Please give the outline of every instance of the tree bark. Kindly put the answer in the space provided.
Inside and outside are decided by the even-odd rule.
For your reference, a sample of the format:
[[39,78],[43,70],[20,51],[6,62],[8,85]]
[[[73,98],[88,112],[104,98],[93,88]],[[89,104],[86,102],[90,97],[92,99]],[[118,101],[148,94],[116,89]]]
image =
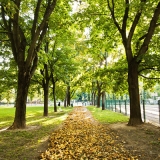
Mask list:
[[66,98],[67,102],[67,106],[70,106],[70,86],[67,86],[67,96]]
[[[26,106],[28,91],[30,83],[31,77],[30,79],[29,71],[28,73],[23,70],[21,69],[23,68],[19,69],[18,74],[18,84],[17,93],[16,102],[15,106],[16,106],[14,122],[13,122],[12,126],[9,127],[9,129],[20,129],[20,128],[22,129],[26,127]],[[24,74],[25,73],[27,74]]]
[[137,57],[133,58],[131,62],[128,65],[128,84],[129,88],[130,104],[130,118],[128,124],[128,125],[132,126],[133,125],[139,125],[143,123],[142,120],[141,115],[140,102],[139,95],[139,91],[138,74],[138,61],[137,63],[136,58]]
[[48,116],[48,101],[49,89],[49,85],[50,77],[48,71],[48,65],[46,64],[44,64],[44,69],[42,70],[40,70],[42,77],[43,75],[42,85],[44,93],[44,111],[43,116]]
[[91,105],[95,105],[95,91],[92,91],[91,94]]
[[96,92],[94,90],[93,95],[93,104],[95,107],[96,103]]
[[58,112],[57,111],[56,98],[55,90],[55,86],[56,84],[55,82],[53,85],[53,93],[54,105],[54,112]]
[[46,80],[46,82],[43,89],[44,89],[44,109],[43,116],[48,116],[48,101],[49,87],[49,81],[47,82]]
[[[50,78],[48,70],[48,65],[46,64],[44,64],[44,70],[41,72],[43,76],[43,82],[44,96],[44,111],[43,116],[48,116],[48,102],[49,88],[49,84]],[[45,52],[48,53],[48,47],[49,43],[47,42],[45,46]]]
[[64,102],[64,106],[66,109],[66,98],[65,96]]
[[100,108],[100,104],[101,94],[98,94],[97,97],[97,108]]
[[52,69],[51,77],[53,88],[52,86],[52,91],[54,103],[54,112],[57,112],[56,97],[56,92],[55,94],[56,85],[56,81],[58,81],[54,78],[53,71]]
[[97,108],[100,108],[100,104],[101,94],[101,89],[102,83],[100,81],[99,83],[97,79],[97,91],[98,89],[97,98]]
[[103,91],[102,94],[102,110],[105,110],[105,102],[106,98],[105,91]]
[[64,102],[64,106],[66,109],[67,105],[67,88],[66,91]]

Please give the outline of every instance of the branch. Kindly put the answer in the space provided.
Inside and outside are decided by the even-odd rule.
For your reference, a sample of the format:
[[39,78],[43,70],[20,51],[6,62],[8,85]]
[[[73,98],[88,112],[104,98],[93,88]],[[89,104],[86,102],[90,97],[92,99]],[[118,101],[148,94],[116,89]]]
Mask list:
[[16,49],[17,55],[20,47],[20,40],[21,40],[19,36],[20,35],[19,32],[19,16],[20,4],[20,0],[17,0],[14,2],[17,8],[16,9],[16,14],[15,12],[13,18],[10,17],[11,22],[13,26],[12,35],[13,35],[14,43]]
[[27,44],[26,38],[24,33],[21,27],[19,25],[19,32],[21,39],[20,44],[20,48],[24,48],[24,50]]
[[139,41],[143,40],[147,35],[148,34],[145,34],[139,38]]
[[4,25],[5,30],[7,30],[7,34],[11,42],[11,46],[14,58],[16,63],[17,63],[17,53],[14,40],[12,31],[11,26],[11,19],[8,20],[8,24],[7,22],[4,8],[2,7],[4,6],[1,6],[1,10],[2,18]]
[[9,42],[11,40],[9,39],[0,39],[0,42]]
[[108,14],[96,13],[90,13],[90,15],[108,15]]
[[[1,10],[2,18],[4,25],[5,28],[8,32],[9,30],[9,26],[8,26],[5,14],[5,11],[3,6],[1,6]],[[2,25],[1,24],[1,26],[2,26]]]
[[37,25],[39,13],[40,11],[40,7],[42,0],[39,0],[37,3],[36,9],[35,10],[33,23],[31,31],[32,38],[31,39],[33,39],[33,37],[34,37]]
[[160,26],[160,23],[158,23],[157,22],[156,27]]
[[[41,85],[43,84],[41,82],[37,80],[39,78],[34,78],[36,79],[32,78],[31,81],[35,82]],[[34,76],[36,77],[35,74]]]
[[43,41],[44,37],[46,34],[48,27],[48,22],[46,22],[44,26],[44,30],[43,28],[42,32],[39,37],[38,43],[36,49],[37,53],[39,51],[42,41]]
[[26,61],[26,66],[30,66],[29,65],[32,59],[34,52],[34,48],[35,50],[36,43],[39,37],[41,32],[44,30],[46,23],[48,20],[56,5],[56,0],[53,0],[51,4],[49,0],[48,5],[46,9],[44,14],[43,19],[37,29],[32,39],[30,47],[28,51],[28,55]]
[[[147,71],[149,74],[150,72],[155,73],[159,73],[160,72],[160,68],[158,63],[157,65],[150,66],[146,65],[142,65],[142,67],[138,72],[139,75],[142,75],[144,73],[140,74],[140,73],[144,71]],[[153,71],[154,72],[152,72],[152,71]]]
[[146,70],[147,70],[160,71],[159,69],[155,69],[154,67],[148,67],[144,68],[138,71],[138,73],[139,73]]
[[140,37],[136,43],[136,49],[138,53],[139,47],[139,42],[144,39],[147,35],[148,34],[144,34],[144,35]]
[[38,56],[36,52],[33,62],[33,64],[31,70],[30,76],[32,77],[33,76],[38,64]]
[[0,33],[8,33],[8,31],[0,31]]
[[[126,29],[128,16],[129,10],[129,0],[126,0],[126,5],[125,12],[123,17],[122,30],[123,35],[125,35],[123,37],[126,41]],[[126,43],[125,41],[124,43]]]
[[114,10],[114,0],[112,0],[112,8],[109,1],[110,0],[107,0],[108,4],[108,7],[111,13],[111,15],[113,19],[113,21],[120,33],[122,33],[122,31],[115,17]]
[[142,77],[148,79],[159,80],[160,78],[155,78],[147,77],[141,74],[138,74]]
[[40,36],[38,44],[35,50],[34,51],[35,54],[33,54],[34,58],[33,56],[33,64],[31,70],[31,78],[33,75],[35,70],[36,70],[38,63],[38,57],[37,53],[40,49],[41,44],[44,37],[46,33],[48,26],[47,28],[48,24],[46,24],[46,26],[42,32]]
[[138,55],[145,54],[145,53],[148,49],[148,46],[153,35],[157,24],[158,18],[159,20],[160,10],[160,2],[159,2],[155,10],[151,21],[150,24],[146,37],[144,40],[144,41],[139,51]]
[[[134,19],[131,27],[130,30],[128,37],[128,45],[132,45],[131,44],[131,41],[136,27],[138,23],[142,13],[141,9],[139,10],[138,10],[136,15]],[[132,46],[128,46],[130,47]]]

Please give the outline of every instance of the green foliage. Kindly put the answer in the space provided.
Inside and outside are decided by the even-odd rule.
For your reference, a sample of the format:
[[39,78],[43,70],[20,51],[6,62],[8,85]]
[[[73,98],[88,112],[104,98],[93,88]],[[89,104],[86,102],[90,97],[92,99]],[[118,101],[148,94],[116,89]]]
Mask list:
[[[39,90],[40,87],[37,83],[41,84],[43,76],[39,74],[39,70],[44,68],[44,64],[47,64],[49,69],[49,74],[53,73],[55,79],[59,81],[57,88],[57,97],[61,97],[60,100],[65,94],[65,83],[70,84],[75,91],[79,87],[82,92],[90,91],[92,88],[92,82],[97,80],[103,83],[103,87],[102,88],[108,92],[113,92],[122,93],[127,92],[128,85],[127,82],[127,61],[124,57],[125,52],[122,43],[121,36],[114,24],[108,6],[107,2],[113,7],[110,0],[107,1],[103,0],[85,0],[81,3],[77,2],[77,11],[72,12],[72,5],[73,1],[58,1],[54,11],[50,18],[48,20],[48,28],[47,33],[42,42],[41,50],[38,53],[39,59],[38,68],[34,77],[34,85],[29,88],[33,91]],[[123,0],[114,1],[114,10],[116,19],[120,27],[122,27],[123,17],[126,7],[129,7],[129,11],[126,30],[127,36],[130,29],[136,13],[141,9],[142,13],[141,17],[138,23],[132,39],[132,45],[131,45],[133,56],[137,55],[137,51],[140,47],[144,39],[140,40],[141,37],[147,33],[152,14],[157,4],[156,0],[141,3],[139,0],[133,1],[129,1],[129,4],[125,4]],[[157,27],[149,46],[147,54],[141,56],[136,60],[141,62],[139,68],[139,73],[141,76],[155,79],[143,80],[145,89],[152,87],[158,80],[159,76],[159,55],[160,51],[158,46],[160,42],[159,35],[160,29]],[[7,57],[10,59],[10,63],[4,61],[1,69],[0,88],[1,91],[6,91],[11,88],[16,88],[16,79],[17,73],[15,64],[12,64],[12,60],[11,53],[9,48],[10,44],[5,40],[7,39],[6,34],[0,34],[2,41],[3,39],[0,56]],[[26,0],[21,3],[20,18],[19,17],[20,26],[25,35],[28,44],[31,42],[31,36],[30,32],[32,27],[33,16],[32,15],[36,5],[36,2]],[[2,0],[1,3],[4,7],[8,16],[12,16],[15,12],[17,8],[13,1],[7,0]],[[40,23],[44,15],[46,5],[46,1],[42,1],[43,7],[42,7],[38,17],[38,24]],[[104,62],[107,59],[107,66],[100,67],[100,64]],[[49,45],[48,51],[46,55],[45,48],[47,42]],[[29,45],[26,45],[26,57],[29,46]],[[3,31],[3,26],[0,26],[0,31]],[[110,61],[106,58],[112,59]],[[8,67],[11,69],[4,69]]]
[[11,0],[1,0],[0,4],[4,7],[4,9],[8,16],[13,17],[14,14],[16,13],[17,7],[13,1]]
[[8,43],[4,42],[3,43],[3,39],[0,44],[2,44],[2,46],[0,46],[0,51],[1,49],[0,56],[0,62],[1,60],[0,67],[0,90],[1,96],[0,101],[6,98],[8,99],[10,96],[10,100],[13,99],[15,99],[15,93],[17,85],[17,68],[14,60],[10,50],[8,47]]

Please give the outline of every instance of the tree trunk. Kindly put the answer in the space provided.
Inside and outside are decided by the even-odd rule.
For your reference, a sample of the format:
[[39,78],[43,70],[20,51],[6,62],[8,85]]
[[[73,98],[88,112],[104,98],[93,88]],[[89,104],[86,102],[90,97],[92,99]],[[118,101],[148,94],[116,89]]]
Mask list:
[[95,107],[96,103],[96,92],[94,92],[93,95],[93,104]]
[[66,107],[66,98],[65,96],[64,103],[64,107]]
[[97,108],[100,108],[100,104],[101,94],[98,93],[97,98]]
[[106,94],[105,96],[105,91],[103,91],[102,94],[102,110],[105,110],[105,104],[106,96],[105,98]]
[[67,101],[67,106],[70,106],[70,86],[67,86],[67,99],[66,97]]
[[129,125],[131,126],[138,125],[142,124],[141,111],[140,106],[139,91],[138,74],[138,64],[136,60],[136,58],[133,58],[131,62],[129,63],[128,68],[128,83],[129,87],[130,103],[130,118],[128,124]]
[[57,111],[56,98],[55,91],[55,87],[56,83],[54,83],[53,86],[53,93],[54,105],[54,112],[58,112]]
[[97,108],[100,108],[100,104],[101,94],[101,86],[100,82],[97,81],[97,91],[98,89],[97,98]]
[[87,99],[90,103],[91,97],[90,93],[88,93],[88,94]]
[[43,116],[48,116],[48,99],[49,89],[49,85],[50,77],[48,71],[48,65],[46,64],[44,64],[44,69],[42,70],[40,70],[42,77],[43,75],[42,85],[44,92],[44,111]]
[[30,83],[31,78],[29,73],[23,71],[25,70],[21,69],[23,68],[19,69],[18,74],[18,86],[17,91],[16,102],[15,106],[16,106],[14,122],[13,122],[12,126],[9,127],[9,129],[24,129],[26,126],[26,106],[28,91]]
[[44,91],[44,111],[43,116],[48,116],[48,96],[49,92],[48,94],[49,90],[49,80],[48,83],[46,79],[46,82],[44,86],[43,85],[44,89],[43,87]]
[[91,105],[95,104],[94,103],[93,101],[94,99],[94,92],[91,92]]

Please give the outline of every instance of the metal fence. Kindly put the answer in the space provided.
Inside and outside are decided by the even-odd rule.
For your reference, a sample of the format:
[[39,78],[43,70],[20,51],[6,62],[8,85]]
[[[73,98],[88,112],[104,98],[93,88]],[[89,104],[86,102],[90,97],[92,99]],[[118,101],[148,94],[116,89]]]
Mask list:
[[[148,122],[158,125],[160,125],[160,104],[156,104],[152,105],[147,103],[146,104],[144,99],[140,105],[141,107],[141,111],[142,119],[144,122]],[[124,114],[128,116],[130,115],[130,109],[129,100],[116,100],[110,99],[112,100],[106,100],[106,104],[105,105],[106,109],[111,110],[115,112],[123,113]],[[102,105],[102,100],[101,102],[101,107]]]

